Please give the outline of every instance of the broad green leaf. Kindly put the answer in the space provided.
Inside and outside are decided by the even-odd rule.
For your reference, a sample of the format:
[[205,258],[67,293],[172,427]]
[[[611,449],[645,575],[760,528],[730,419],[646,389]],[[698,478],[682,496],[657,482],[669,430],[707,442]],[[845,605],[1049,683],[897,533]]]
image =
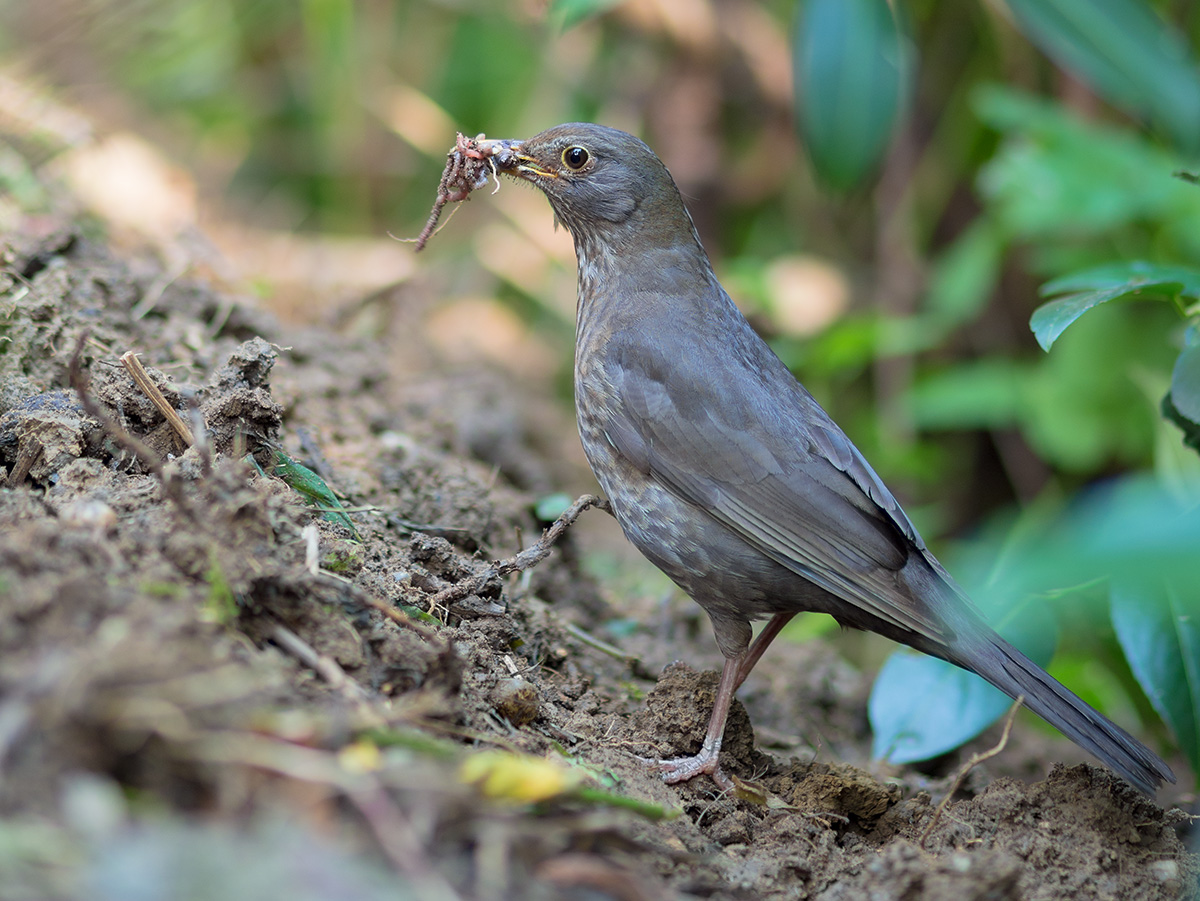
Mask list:
[[1040,290],[1042,296],[1079,292],[1096,291],[1131,285],[1142,291],[1157,284],[1177,284],[1181,286],[1180,293],[1193,297],[1200,297],[1200,269],[1178,265],[1160,264],[1138,260],[1105,264],[1056,278],[1044,284]]
[[1183,443],[1200,454],[1200,423],[1196,423],[1176,410],[1172,401],[1169,391],[1163,398],[1161,404],[1161,415],[1180,429],[1183,433]]
[[[1161,641],[1154,659],[1161,672],[1180,672],[1184,676],[1158,677],[1151,683],[1139,676],[1144,687],[1181,681],[1192,686],[1191,709],[1195,710],[1200,629],[1199,586],[1200,507],[1182,502],[1151,479],[1131,476],[1097,488],[1061,514],[1023,526],[1020,520],[989,581],[979,582],[974,594],[985,614],[995,610],[1003,597],[1025,597],[1025,601],[992,620],[998,631],[1042,666],[1052,655],[1057,636],[1046,599],[1053,591],[1074,590],[1108,577],[1121,586],[1141,586],[1167,583],[1188,587],[1189,595],[1176,591],[1175,648]],[[902,763],[941,753],[974,736],[1002,714],[1007,705],[1000,693],[988,691],[974,678],[941,661],[904,653],[888,660],[873,689],[869,709],[874,734],[874,753]],[[976,547],[972,557],[976,577],[982,552]],[[1138,627],[1125,622],[1122,627],[1132,638]],[[1188,721],[1178,712],[1172,714],[1189,729]]]
[[[873,734],[872,755],[898,764],[927,759],[947,752],[974,738],[998,719],[1012,705],[1012,700],[981,678],[945,661],[908,651],[898,651],[886,661],[875,682],[867,707]],[[1051,613],[1041,598],[1027,597],[1024,602],[1013,606],[1001,622],[992,625],[1040,666],[1047,666],[1057,642],[1057,628]]]
[[868,714],[873,734],[872,757],[900,764],[929,759],[951,751],[976,736],[999,718],[1012,703],[1008,697],[973,674],[938,659],[904,650],[890,656],[878,674],[868,702]]
[[887,0],[803,0],[800,6],[793,42],[793,69],[798,127],[819,177],[830,186],[844,191],[857,185],[877,166],[885,151],[910,90],[911,72],[908,47],[898,28]]
[[1180,354],[1173,369],[1170,392],[1171,401],[1176,411],[1194,423],[1200,423],[1200,345],[1193,344],[1185,348]]
[[1183,37],[1160,18],[1144,0],[1007,0],[1023,31],[1061,66],[1079,76],[1112,103],[1139,114],[1147,114],[1162,124],[1185,153],[1200,150],[1200,73]]
[[1096,473],[1116,463],[1139,465],[1152,452],[1155,429],[1154,414],[1131,374],[1140,369],[1161,372],[1164,379],[1177,354],[1168,342],[1173,330],[1178,329],[1178,314],[1166,304],[1109,304],[1079,319],[1055,345],[1052,352],[1029,362],[1020,425],[1023,434],[1040,457],[1056,467],[1094,478]]
[[1194,772],[1200,775],[1200,579],[1194,577],[1185,582],[1146,581],[1139,584],[1121,581],[1114,584],[1111,597],[1111,615],[1116,634],[1134,675],[1157,711],[1171,727]]
[[1042,348],[1048,351],[1064,330],[1086,312],[1104,303],[1129,296],[1140,296],[1172,299],[1182,294],[1193,296],[1200,295],[1200,271],[1189,267],[1157,264],[1140,261],[1131,261],[1104,265],[1055,279],[1045,284],[1040,293],[1044,296],[1065,293],[1069,295],[1045,304],[1037,309],[1031,318],[1030,325]]
[[1087,311],[1099,305],[1126,295],[1130,293],[1127,287],[1120,287],[1071,295],[1042,305],[1031,316],[1030,327],[1043,350],[1049,351],[1057,339],[1068,327]]
[[1065,330],[1081,316],[1095,307],[1110,301],[1145,292],[1163,293],[1169,296],[1176,295],[1181,287],[1178,283],[1156,283],[1144,284],[1130,283],[1122,286],[1070,295],[1044,304],[1033,313],[1030,320],[1030,327],[1043,350],[1048,351]]

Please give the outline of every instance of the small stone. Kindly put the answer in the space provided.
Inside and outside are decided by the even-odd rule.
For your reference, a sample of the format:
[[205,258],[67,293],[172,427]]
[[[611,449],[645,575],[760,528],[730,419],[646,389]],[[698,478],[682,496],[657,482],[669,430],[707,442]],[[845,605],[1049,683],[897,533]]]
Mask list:
[[1151,875],[1165,886],[1176,891],[1181,885],[1178,861],[1174,860],[1158,860],[1149,864],[1148,868]]
[[80,499],[70,503],[60,513],[60,520],[64,527],[90,529],[99,534],[105,533],[115,528],[117,524],[117,516],[113,508],[104,502],[92,499]]
[[540,713],[540,698],[534,687],[521,678],[511,678],[499,683],[496,690],[494,706],[497,712],[516,727],[522,727],[534,721]]

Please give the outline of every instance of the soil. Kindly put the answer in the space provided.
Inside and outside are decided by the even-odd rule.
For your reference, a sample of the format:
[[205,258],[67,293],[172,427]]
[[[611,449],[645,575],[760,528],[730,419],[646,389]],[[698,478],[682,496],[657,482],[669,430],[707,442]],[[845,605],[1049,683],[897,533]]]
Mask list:
[[[164,282],[154,263],[117,255],[68,213],[38,213],[0,237],[0,455],[8,480],[0,492],[0,898],[778,899],[1168,899],[1196,897],[1197,859],[1187,851],[1189,816],[1163,809],[1096,765],[1055,766],[1031,784],[977,766],[945,808],[937,812],[961,757],[944,762],[937,776],[868,763],[864,679],[821,643],[776,643],[731,714],[723,766],[747,785],[738,797],[720,795],[707,779],[665,786],[634,757],[697,750],[716,681],[713,639],[694,604],[626,611],[610,585],[585,570],[586,535],[570,529],[544,563],[506,578],[489,574],[488,561],[509,556],[542,532],[536,505],[556,483],[554,450],[570,422],[525,411],[520,388],[495,372],[473,380],[436,368],[416,336],[405,344],[285,327],[257,307],[200,280]],[[135,350],[155,383],[201,439],[188,449],[117,359]],[[309,500],[316,478],[340,494],[345,513]],[[77,348],[89,406],[70,385]],[[442,605],[454,586],[478,575],[473,592]],[[316,475],[280,468],[281,453]],[[1015,767],[1044,774],[1037,757]]]

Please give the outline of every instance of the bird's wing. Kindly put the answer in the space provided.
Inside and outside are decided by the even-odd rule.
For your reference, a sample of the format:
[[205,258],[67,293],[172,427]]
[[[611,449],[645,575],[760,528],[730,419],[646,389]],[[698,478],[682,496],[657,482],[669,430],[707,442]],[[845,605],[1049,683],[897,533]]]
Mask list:
[[943,643],[947,629],[922,598],[914,598],[897,578],[913,554],[926,554],[922,540],[898,503],[853,444],[769,350],[753,335],[741,346],[675,348],[669,356],[643,341],[609,348],[605,370],[619,399],[606,433],[616,450],[679,496],[702,507],[772,559],[851,604],[898,627]]

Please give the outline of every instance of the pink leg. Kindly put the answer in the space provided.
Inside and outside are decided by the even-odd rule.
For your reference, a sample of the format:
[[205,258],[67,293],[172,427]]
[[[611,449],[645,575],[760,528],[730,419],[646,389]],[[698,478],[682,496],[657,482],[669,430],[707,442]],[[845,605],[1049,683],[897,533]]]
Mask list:
[[707,772],[720,789],[731,792],[735,786],[719,766],[719,757],[726,721],[735,691],[745,680],[769,644],[794,614],[776,614],[747,649],[737,657],[727,658],[723,666],[711,716],[700,751],[695,756],[665,760],[643,760],[661,771],[663,780],[672,784],[684,781]]
[[773,616],[763,628],[751,644],[743,657],[738,673],[738,679],[734,686],[735,691],[746,679],[769,645],[784,627],[796,614],[792,613],[781,613]]

